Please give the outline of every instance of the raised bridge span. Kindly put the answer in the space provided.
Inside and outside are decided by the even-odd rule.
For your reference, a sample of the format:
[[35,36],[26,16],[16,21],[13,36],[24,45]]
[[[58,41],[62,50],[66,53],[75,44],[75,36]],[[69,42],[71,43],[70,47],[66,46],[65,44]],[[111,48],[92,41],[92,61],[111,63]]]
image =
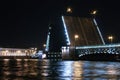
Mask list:
[[95,58],[104,59],[102,58],[107,59],[116,59],[116,55],[118,58],[120,54],[120,44],[105,44],[104,40],[102,36],[102,34],[95,19],[96,18],[86,18],[67,16],[62,16],[63,25],[65,30],[64,29],[66,37],[65,40],[66,38],[66,46],[63,46],[62,49],[62,58],[65,59],[69,59],[71,57],[78,58],[82,58],[86,59],[91,58],[97,59]]

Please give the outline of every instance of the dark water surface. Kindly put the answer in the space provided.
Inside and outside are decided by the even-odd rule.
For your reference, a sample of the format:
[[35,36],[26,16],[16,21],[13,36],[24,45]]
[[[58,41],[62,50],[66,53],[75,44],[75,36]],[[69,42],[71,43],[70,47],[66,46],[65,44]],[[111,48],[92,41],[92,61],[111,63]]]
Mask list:
[[108,62],[90,61],[57,61],[42,60],[32,59],[14,59],[16,60],[8,59],[1,59],[0,62],[0,80],[120,80],[120,62]]

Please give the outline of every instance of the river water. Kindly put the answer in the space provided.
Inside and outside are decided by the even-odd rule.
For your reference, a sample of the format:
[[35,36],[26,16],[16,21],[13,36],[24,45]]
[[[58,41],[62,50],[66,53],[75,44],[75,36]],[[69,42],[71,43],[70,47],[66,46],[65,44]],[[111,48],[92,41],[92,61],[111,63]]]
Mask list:
[[14,59],[16,60],[10,59],[1,59],[0,62],[0,80],[120,80],[120,62],[107,62],[101,61],[103,62],[95,61],[64,61],[60,60],[56,61],[45,60],[31,59]]

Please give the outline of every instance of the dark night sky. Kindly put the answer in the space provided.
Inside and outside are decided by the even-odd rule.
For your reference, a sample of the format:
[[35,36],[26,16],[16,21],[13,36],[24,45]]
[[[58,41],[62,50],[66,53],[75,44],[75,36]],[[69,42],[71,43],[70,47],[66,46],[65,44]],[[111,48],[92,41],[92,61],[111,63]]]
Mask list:
[[[99,23],[99,27],[101,30],[103,34],[105,40],[107,41],[107,36],[111,34],[114,36],[115,36],[114,42],[120,42],[120,29],[119,31],[120,23],[120,8],[119,10],[120,5],[118,1],[118,0],[75,0],[4,0],[0,1],[0,47],[16,47],[20,48],[29,47],[36,47],[41,48],[44,42],[45,44],[47,35],[48,28],[48,24],[51,23],[55,26],[58,27],[60,27],[61,22],[59,22],[61,14],[62,15],[68,15],[68,13],[66,13],[66,9],[69,5],[72,8],[73,12],[71,15],[82,16],[88,16],[88,15],[92,9],[96,9],[98,10],[98,14],[96,16],[97,22]],[[57,32],[61,32],[58,30],[63,30],[60,28],[55,28],[59,31]]]

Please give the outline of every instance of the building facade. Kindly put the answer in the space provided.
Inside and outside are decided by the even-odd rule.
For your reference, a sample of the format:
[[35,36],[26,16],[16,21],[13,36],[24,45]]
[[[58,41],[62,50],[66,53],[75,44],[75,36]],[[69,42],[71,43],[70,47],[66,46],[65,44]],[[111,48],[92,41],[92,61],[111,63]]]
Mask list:
[[31,48],[27,49],[13,48],[0,48],[0,57],[5,57],[9,56],[7,57],[11,56],[16,57],[20,56],[22,57],[25,56],[23,57],[27,56],[30,57],[32,55],[36,53],[37,49],[38,48]]

